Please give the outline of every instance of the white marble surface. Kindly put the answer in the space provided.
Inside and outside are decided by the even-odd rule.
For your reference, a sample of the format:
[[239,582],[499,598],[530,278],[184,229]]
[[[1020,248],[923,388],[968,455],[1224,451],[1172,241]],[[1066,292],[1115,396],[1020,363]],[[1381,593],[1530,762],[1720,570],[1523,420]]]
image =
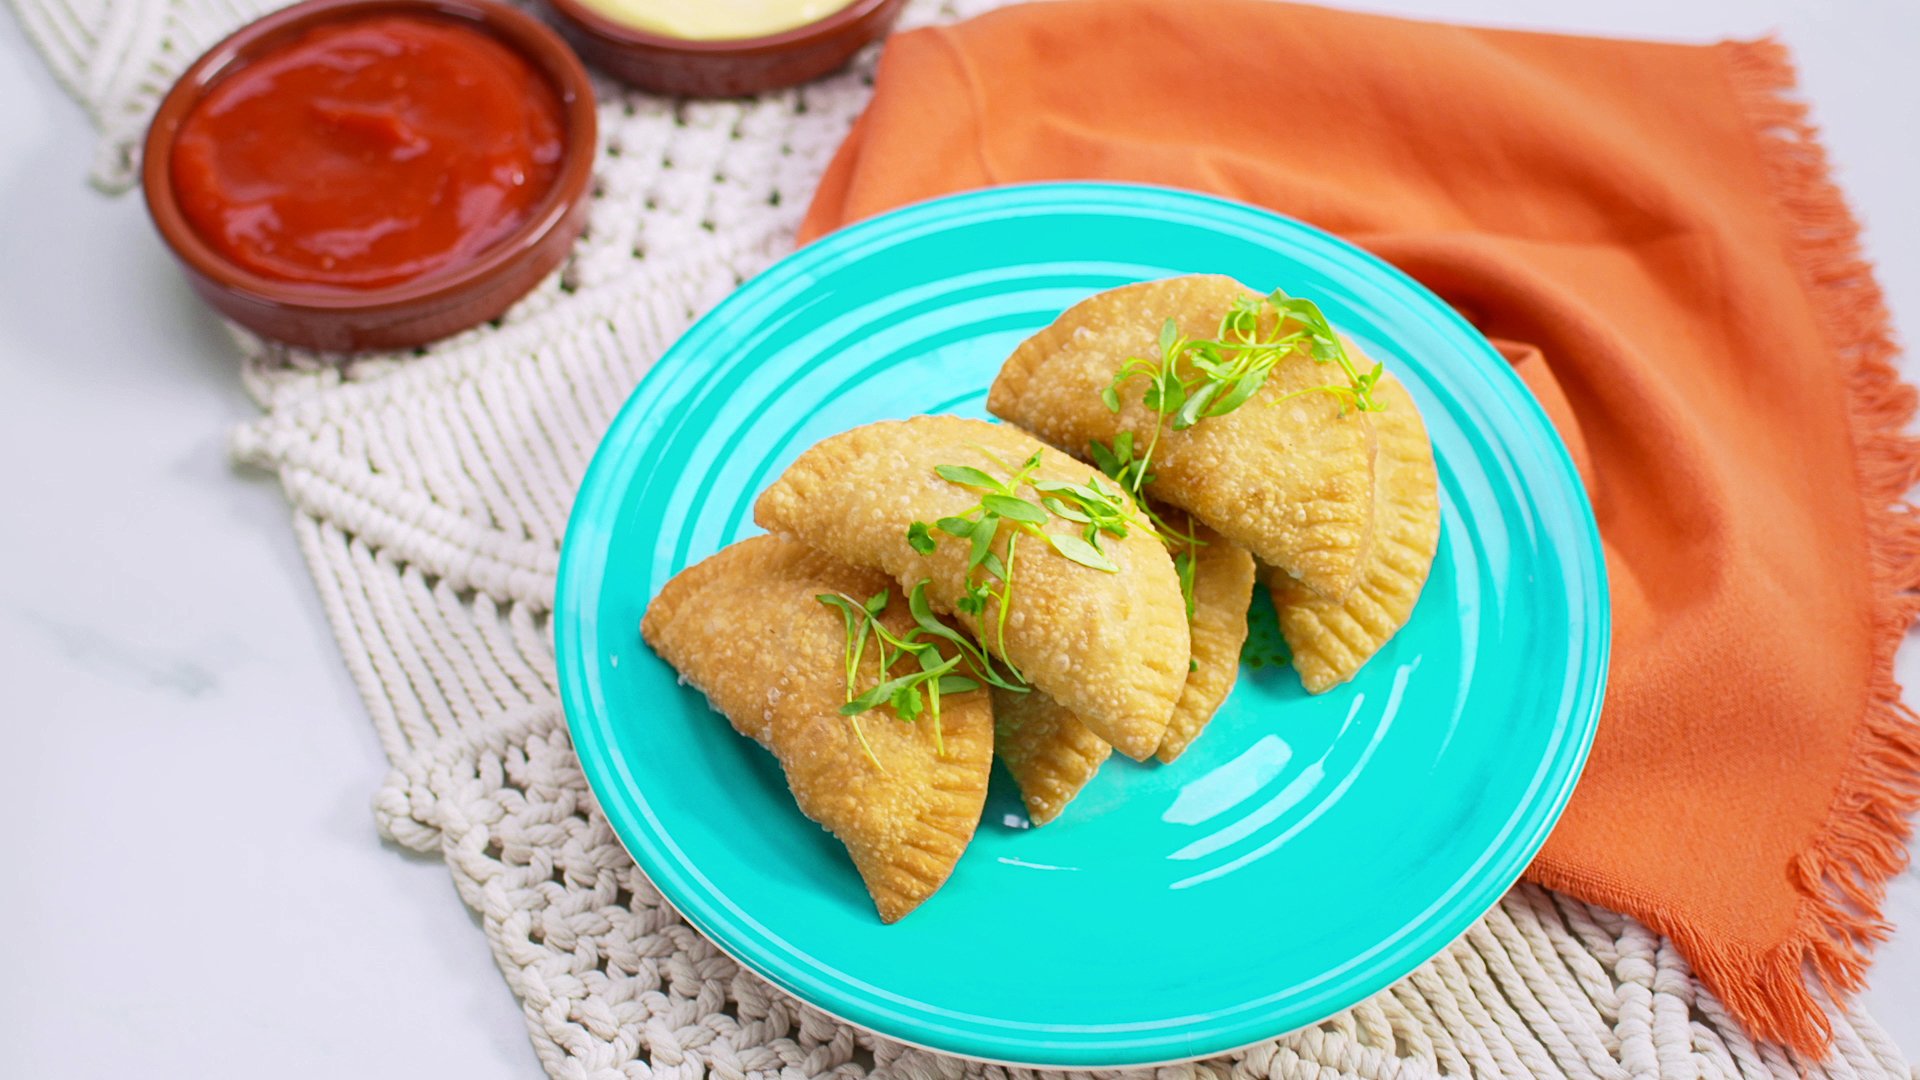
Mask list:
[[[0,454],[0,684],[5,687],[0,821],[9,822],[7,868],[0,882],[0,1077],[534,1077],[540,1074],[515,1004],[441,865],[379,844],[367,804],[384,771],[379,749],[338,659],[289,531],[287,507],[272,480],[228,467],[224,433],[251,412],[223,337],[174,272],[135,198],[105,199],[82,184],[90,148],[82,114],[56,90],[10,18],[0,16]],[[1920,111],[1920,6],[1909,0],[1825,4],[1816,0],[1616,0],[1608,4],[1479,0],[1373,0],[1377,9],[1553,29],[1698,39],[1779,30],[1793,48],[1900,323],[1920,327],[1920,214],[1912,199],[1920,158],[1913,120]],[[1895,883],[1886,912],[1902,929],[1879,950],[1867,1006],[1920,1061],[1920,878],[1910,872]],[[1920,686],[1920,653],[1908,650],[1905,681]]]

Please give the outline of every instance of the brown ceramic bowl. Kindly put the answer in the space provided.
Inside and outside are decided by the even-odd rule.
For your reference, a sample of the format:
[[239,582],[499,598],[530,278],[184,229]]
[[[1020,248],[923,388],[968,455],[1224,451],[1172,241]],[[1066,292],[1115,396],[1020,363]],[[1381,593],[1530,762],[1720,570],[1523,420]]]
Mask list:
[[859,0],[819,20],[777,34],[739,39],[693,40],[652,33],[618,22],[591,9],[579,0],[546,0],[564,33],[585,58],[603,70],[640,89],[658,93],[696,97],[734,97],[797,84],[826,74],[844,66],[859,49],[887,34],[906,0]]
[[[180,262],[193,288],[219,312],[264,336],[313,349],[340,351],[405,348],[423,344],[496,317],[561,264],[585,223],[596,140],[595,96],[581,62],[553,31],[531,16],[491,0],[306,0],[250,23],[202,55],[181,77],[163,101],[149,129],[144,150],[143,183],[148,208],[161,235]],[[383,14],[406,14],[446,18],[474,25],[519,51],[559,92],[565,117],[567,149],[553,187],[522,226],[471,261],[389,287],[358,290],[277,280],[235,265],[204,242],[180,212],[172,185],[172,147],[183,120],[214,84],[267,51],[313,27],[340,20]]]

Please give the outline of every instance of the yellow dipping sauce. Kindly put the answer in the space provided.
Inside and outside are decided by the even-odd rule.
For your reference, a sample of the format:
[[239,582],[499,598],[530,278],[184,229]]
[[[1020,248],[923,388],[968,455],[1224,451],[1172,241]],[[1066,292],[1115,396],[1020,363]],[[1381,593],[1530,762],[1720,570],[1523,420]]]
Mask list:
[[583,5],[608,18],[643,31],[690,40],[720,40],[758,37],[783,32],[818,20],[849,6],[854,0],[580,0]]

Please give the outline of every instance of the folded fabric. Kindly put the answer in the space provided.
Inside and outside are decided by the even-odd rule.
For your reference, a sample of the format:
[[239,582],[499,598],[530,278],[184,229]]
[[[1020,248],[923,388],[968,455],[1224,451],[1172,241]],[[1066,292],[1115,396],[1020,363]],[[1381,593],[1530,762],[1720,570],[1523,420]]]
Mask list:
[[1886,312],[1802,108],[1781,97],[1793,79],[1783,49],[1768,41],[1697,47],[1471,29],[1244,0],[1068,0],[1004,9],[963,24],[901,34],[886,47],[873,102],[837,156],[806,219],[803,239],[906,202],[989,184],[1064,178],[1119,178],[1210,191],[1276,209],[1354,240],[1422,280],[1492,337],[1554,418],[1587,484],[1605,541],[1614,610],[1614,662],[1598,739],[1573,803],[1528,874],[1542,884],[1637,917],[1672,939],[1705,981],[1758,1036],[1818,1051],[1828,1028],[1807,979],[1846,993],[1861,983],[1885,879],[1899,866],[1920,763],[1920,736],[1891,676],[1892,652],[1920,608],[1920,521],[1902,497],[1920,474],[1920,449],[1902,434],[1915,394],[1895,378]]

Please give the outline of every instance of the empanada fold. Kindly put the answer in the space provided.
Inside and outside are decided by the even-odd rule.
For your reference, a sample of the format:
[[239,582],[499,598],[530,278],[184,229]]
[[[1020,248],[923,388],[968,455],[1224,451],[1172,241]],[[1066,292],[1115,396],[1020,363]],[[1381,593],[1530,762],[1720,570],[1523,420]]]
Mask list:
[[1361,579],[1351,592],[1337,599],[1320,595],[1277,567],[1262,570],[1278,611],[1280,627],[1306,689],[1320,694],[1350,679],[1408,620],[1424,587],[1437,546],[1440,525],[1437,478],[1431,445],[1416,405],[1403,386],[1388,375],[1376,387],[1376,396],[1387,408],[1373,417],[1379,445],[1375,500],[1376,521],[1374,542]]
[[1194,613],[1189,625],[1193,665],[1155,757],[1165,764],[1176,760],[1203,731],[1237,682],[1240,654],[1248,634],[1247,616],[1257,570],[1251,553],[1202,525],[1189,525],[1177,511],[1164,514],[1177,532],[1191,529],[1198,541],[1193,583]]
[[[643,638],[743,734],[760,743],[778,759],[800,811],[844,842],[884,921],[896,921],[926,899],[948,878],[971,838],[985,800],[992,757],[992,712],[985,690],[943,694],[938,736],[929,717],[903,722],[885,704],[855,718],[839,715],[846,693],[844,616],[816,599],[821,594],[842,594],[859,603],[885,590],[890,598],[879,619],[897,636],[913,627],[904,600],[885,574],[855,568],[793,541],[765,535],[737,543],[676,576],[660,591],[643,618]],[[863,660],[862,685],[876,683],[882,676],[875,651]],[[918,666],[903,655],[888,674],[904,675]]]
[[1076,305],[1013,351],[989,393],[988,410],[1070,454],[1085,457],[1093,440],[1112,445],[1119,433],[1130,432],[1136,446],[1144,446],[1160,426],[1154,495],[1186,510],[1264,559],[1285,568],[1324,595],[1339,597],[1355,585],[1370,543],[1373,446],[1367,414],[1347,409],[1335,395],[1311,392],[1341,375],[1298,351],[1274,366],[1258,394],[1234,411],[1173,431],[1140,402],[1141,379],[1123,386],[1116,414],[1101,396],[1129,358],[1158,358],[1160,325],[1171,317],[1189,337],[1211,338],[1235,301],[1256,295],[1229,277],[1194,275],[1125,286],[1095,295]]
[[1020,789],[1031,823],[1040,826],[1054,819],[1096,774],[1113,749],[1075,715],[1037,690],[1023,695],[996,690],[994,695],[996,750]]

